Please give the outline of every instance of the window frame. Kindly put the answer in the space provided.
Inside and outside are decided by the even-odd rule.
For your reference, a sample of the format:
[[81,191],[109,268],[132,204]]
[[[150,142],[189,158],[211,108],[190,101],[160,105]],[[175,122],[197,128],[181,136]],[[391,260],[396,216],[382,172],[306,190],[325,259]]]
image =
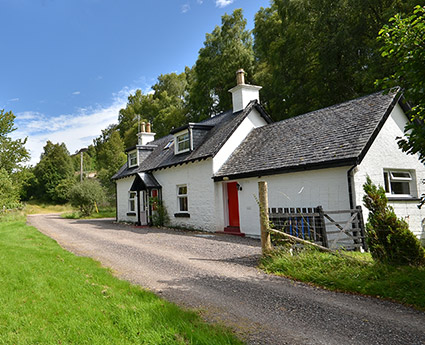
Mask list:
[[[175,154],[178,154],[190,151],[191,147],[191,138],[189,130],[185,130],[185,131],[178,133],[175,136],[175,146],[174,144],[175,150]],[[180,146],[183,142],[185,144],[184,147],[185,148],[180,149]],[[179,139],[183,137],[188,137],[183,140]]]
[[137,211],[137,192],[133,191],[129,191],[128,194],[128,212],[131,213],[136,213]]
[[[131,168],[137,166],[138,166],[138,157],[137,150],[136,150],[128,153],[128,164],[129,168]],[[135,158],[135,162],[136,163],[132,164],[132,160],[134,160]],[[134,157],[131,156],[134,155]]]
[[[414,171],[409,170],[393,169],[384,169],[383,173],[384,181],[384,188],[386,195],[389,199],[394,198],[416,198],[415,177]],[[393,185],[393,183],[407,184],[407,189],[408,193],[397,193]],[[409,176],[395,176],[397,173],[405,175],[407,174]],[[406,189],[406,187],[402,187],[402,189]]]
[[[180,213],[187,213],[189,212],[188,195],[188,185],[186,184],[181,184],[176,186],[177,188],[176,195],[177,193],[177,212]],[[182,208],[181,200],[185,200],[183,199],[187,200],[185,202],[186,209]],[[180,193],[181,189],[182,188],[186,188],[185,193]]]

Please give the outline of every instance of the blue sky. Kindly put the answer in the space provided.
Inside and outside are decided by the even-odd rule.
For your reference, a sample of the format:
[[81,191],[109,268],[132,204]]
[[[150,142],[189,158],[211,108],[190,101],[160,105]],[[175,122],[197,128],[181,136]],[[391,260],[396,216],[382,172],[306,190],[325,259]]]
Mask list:
[[193,66],[207,34],[221,23],[221,16],[238,8],[243,8],[249,29],[253,28],[254,15],[260,8],[269,6],[269,0],[45,0],[0,0],[0,109],[12,110],[17,117],[15,123],[18,128],[13,137],[28,137],[27,147],[31,153],[31,164],[35,164],[38,160],[46,141],[65,142],[71,153],[92,143],[92,139],[111,123],[116,123],[119,109],[125,106],[128,94],[139,88],[147,93],[161,73],[182,72],[185,66]]

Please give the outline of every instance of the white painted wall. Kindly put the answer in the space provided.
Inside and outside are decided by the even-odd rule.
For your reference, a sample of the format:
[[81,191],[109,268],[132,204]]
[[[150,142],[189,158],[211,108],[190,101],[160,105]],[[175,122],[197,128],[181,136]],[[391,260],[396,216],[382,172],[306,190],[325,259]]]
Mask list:
[[[241,231],[247,235],[252,236],[260,236],[260,229],[259,208],[254,196],[258,197],[258,181],[266,181],[268,185],[269,207],[286,207],[301,208],[316,207],[320,205],[326,210],[344,210],[349,208],[349,203],[347,177],[347,171],[349,167],[336,168],[325,169],[266,176],[259,178],[249,178],[236,180],[242,186],[242,191],[239,191],[239,202],[240,224]],[[220,182],[221,186],[227,182]]]
[[[402,152],[398,147],[396,137],[402,137],[405,125],[408,120],[400,106],[396,105],[362,162],[354,171],[354,183],[356,202],[358,205],[362,205],[363,191],[362,187],[366,180],[366,176],[369,175],[373,182],[377,184],[384,185],[383,169],[388,169],[415,170],[416,182],[415,186],[417,190],[416,196],[419,196],[425,192],[425,185],[421,182],[425,177],[425,166],[421,164],[416,155],[408,155]],[[425,238],[424,230],[425,208],[419,210],[416,205],[419,202],[415,200],[393,201],[389,200],[389,204],[394,207],[395,212],[400,217],[405,218],[409,225],[411,231],[421,239]],[[368,211],[364,208],[365,222],[367,219]]]
[[[222,221],[216,215],[220,213],[216,209],[217,203],[215,199],[218,194],[216,187],[212,179],[212,158],[207,160],[185,164],[154,172],[154,176],[162,186],[162,197],[168,212],[170,219],[172,225],[209,231],[217,231],[217,225]],[[175,217],[174,214],[178,212],[177,186],[186,184],[188,188],[188,212],[191,218],[183,218]]]
[[129,177],[123,178],[116,181],[117,185],[117,215],[118,221],[123,222],[130,222],[135,223],[138,221],[137,212],[137,200],[136,203],[136,216],[128,216],[127,214],[129,211],[128,206],[129,208],[129,199],[128,201],[129,192],[134,180],[134,176]]
[[222,166],[227,160],[233,152],[242,142],[253,129],[259,127],[266,125],[267,123],[257,110],[253,109],[250,113],[242,122],[214,157],[213,160],[213,172],[216,173]]
[[237,112],[244,109],[248,105],[250,101],[255,100],[259,101],[259,92],[262,87],[253,85],[245,84],[241,84],[236,86],[229,90],[232,94],[233,112]]

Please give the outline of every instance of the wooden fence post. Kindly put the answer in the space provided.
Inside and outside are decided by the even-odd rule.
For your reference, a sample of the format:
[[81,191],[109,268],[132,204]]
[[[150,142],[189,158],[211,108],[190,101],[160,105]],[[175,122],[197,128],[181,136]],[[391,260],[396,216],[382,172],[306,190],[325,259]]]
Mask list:
[[329,248],[328,240],[327,235],[326,226],[324,216],[324,212],[322,206],[318,206],[316,209],[316,210],[319,214],[319,219],[320,227],[322,238],[322,242],[323,246]]
[[262,253],[265,254],[271,251],[272,248],[269,230],[268,202],[268,195],[267,182],[263,181],[258,181],[259,201],[260,215],[261,233],[261,237]]
[[365,228],[364,220],[363,216],[362,207],[360,206],[356,206],[356,208],[358,211],[358,215],[359,225],[361,230],[360,231],[362,238],[363,249],[366,251],[368,251],[368,247],[366,239]]

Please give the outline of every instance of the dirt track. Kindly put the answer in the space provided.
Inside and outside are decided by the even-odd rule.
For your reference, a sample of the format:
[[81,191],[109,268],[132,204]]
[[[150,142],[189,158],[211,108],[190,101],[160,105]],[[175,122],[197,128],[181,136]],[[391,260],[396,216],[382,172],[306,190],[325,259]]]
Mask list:
[[412,344],[425,344],[425,314],[397,304],[370,298],[327,291],[289,280],[264,274],[255,268],[260,252],[259,241],[220,235],[199,234],[135,227],[115,224],[110,220],[67,220],[55,215],[34,215],[28,217],[28,222],[69,250],[78,255],[89,256],[112,268],[119,277],[153,290],[159,295],[182,306],[199,309],[206,320],[222,322],[231,327],[250,344]]

